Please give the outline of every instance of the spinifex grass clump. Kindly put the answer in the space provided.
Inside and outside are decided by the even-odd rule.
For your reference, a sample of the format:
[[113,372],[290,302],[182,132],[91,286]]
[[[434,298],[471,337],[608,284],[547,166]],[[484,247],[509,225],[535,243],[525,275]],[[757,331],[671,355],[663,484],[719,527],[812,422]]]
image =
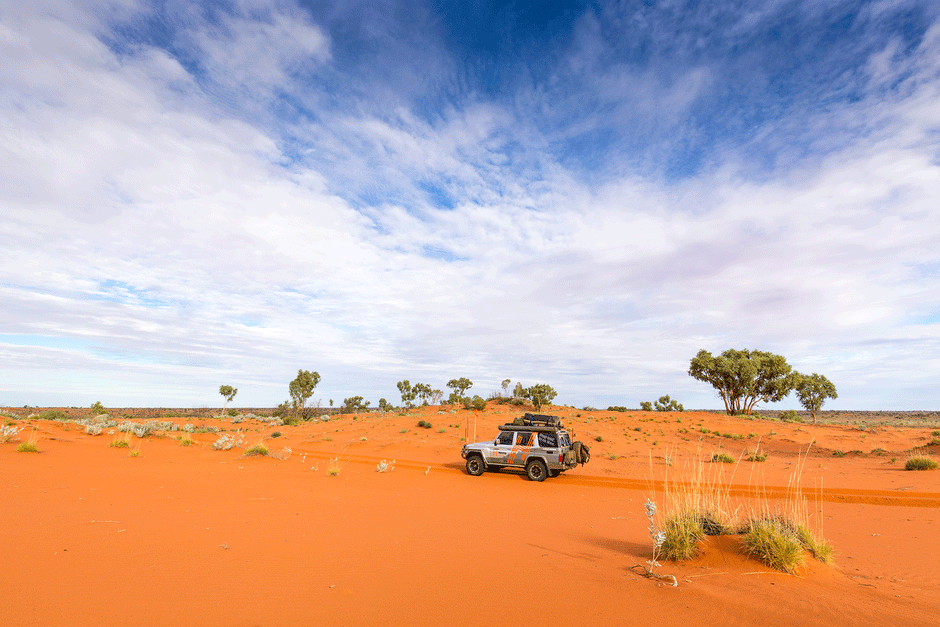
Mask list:
[[915,457],[908,459],[905,465],[905,470],[911,471],[918,470],[933,470],[938,468],[938,462],[929,457],[923,456],[919,456]]
[[804,563],[804,552],[803,547],[789,525],[774,519],[764,519],[750,522],[746,532],[742,535],[744,550],[772,568],[785,572],[792,573]]
[[270,453],[268,450],[261,442],[250,447],[245,451],[244,456],[266,456]]
[[797,464],[789,480],[785,498],[782,503],[778,500],[772,505],[770,499],[758,489],[755,493],[757,505],[750,510],[743,528],[742,541],[746,552],[772,567],[790,573],[804,564],[804,552],[808,552],[821,563],[832,564],[833,550],[830,544],[822,538],[821,532],[817,534],[811,527],[807,497],[799,484],[806,458],[805,454]]
[[700,455],[692,464],[684,464],[681,474],[683,480],[677,482],[667,475],[663,482],[665,493],[663,530],[666,536],[661,550],[664,558],[680,561],[691,559],[699,552],[701,543],[706,535],[721,535],[730,532],[737,510],[731,506],[729,494],[730,480],[725,483],[722,465],[706,465]]

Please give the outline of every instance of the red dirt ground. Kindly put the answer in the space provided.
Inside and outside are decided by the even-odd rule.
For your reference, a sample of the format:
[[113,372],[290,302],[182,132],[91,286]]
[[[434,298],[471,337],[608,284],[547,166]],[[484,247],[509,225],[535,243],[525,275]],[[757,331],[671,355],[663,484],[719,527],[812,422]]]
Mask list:
[[[610,412],[552,408],[592,450],[591,463],[539,484],[509,472],[468,477],[458,451],[466,430],[473,441],[474,413],[433,407],[401,415],[362,414],[278,428],[252,420],[235,425],[228,419],[168,417],[177,424],[211,425],[247,436],[242,448],[216,452],[214,433],[195,434],[196,446],[179,446],[179,431],[131,440],[132,451],[107,446],[117,435],[88,436],[80,425],[38,420],[13,422],[27,428],[0,448],[0,505],[3,624],[12,626],[137,625],[301,626],[514,624],[805,625],[940,625],[940,471],[906,472],[902,466],[912,450],[937,455],[930,429],[797,425],[700,413]],[[733,495],[748,495],[750,486],[781,495],[799,464],[801,482],[809,491],[823,487],[814,520],[837,551],[833,568],[811,560],[796,576],[777,573],[742,554],[734,537],[710,538],[702,555],[687,563],[664,563],[659,572],[676,576],[679,586],[660,585],[631,569],[650,557],[644,501],[659,494],[658,478],[681,475],[684,460],[721,451],[737,458],[758,446],[769,455],[766,462],[728,465],[725,476]],[[476,417],[477,440],[493,437],[499,424],[520,413],[518,408],[492,405]],[[276,457],[243,457],[245,446],[263,441]],[[16,453],[16,445],[33,436],[40,453]],[[377,462],[396,460],[393,472],[376,473]],[[330,458],[338,458],[339,475],[329,476]],[[418,419],[433,422],[432,429],[416,428]]]

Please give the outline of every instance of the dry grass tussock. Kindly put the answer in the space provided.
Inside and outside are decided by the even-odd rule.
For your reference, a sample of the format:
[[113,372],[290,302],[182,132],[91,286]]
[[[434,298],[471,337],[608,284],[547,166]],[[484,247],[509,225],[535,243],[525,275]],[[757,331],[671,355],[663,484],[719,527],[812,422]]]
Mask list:
[[[775,569],[791,573],[804,564],[804,557],[807,552],[823,563],[831,564],[833,555],[831,545],[823,539],[821,526],[822,516],[819,510],[820,529],[816,530],[811,523],[810,502],[800,484],[806,456],[802,455],[788,482],[785,499],[771,498],[765,486],[755,484],[753,463],[748,483],[750,496],[740,499],[731,499],[730,490],[738,464],[728,466],[712,463],[700,453],[693,460],[686,462],[677,470],[665,469],[662,481],[662,529],[665,536],[661,548],[661,557],[682,562],[694,557],[701,551],[701,543],[706,535],[740,535],[742,550]],[[819,485],[813,504],[821,504]],[[651,480],[650,489],[656,499],[654,484]]]

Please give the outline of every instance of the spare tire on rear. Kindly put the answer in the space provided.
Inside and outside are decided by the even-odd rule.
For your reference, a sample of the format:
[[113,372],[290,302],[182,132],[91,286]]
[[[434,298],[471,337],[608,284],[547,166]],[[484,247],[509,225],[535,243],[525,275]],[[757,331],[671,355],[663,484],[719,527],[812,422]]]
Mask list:
[[576,461],[582,465],[590,461],[590,454],[589,447],[580,441],[575,441],[572,445],[572,449],[575,453]]

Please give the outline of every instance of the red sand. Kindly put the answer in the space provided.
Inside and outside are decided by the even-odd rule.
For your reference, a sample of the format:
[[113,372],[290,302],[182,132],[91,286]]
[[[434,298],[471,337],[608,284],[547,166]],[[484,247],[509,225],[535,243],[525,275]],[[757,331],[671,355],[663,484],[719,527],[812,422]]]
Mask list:
[[[469,477],[458,452],[471,412],[441,413],[431,407],[405,416],[372,414],[277,429],[284,437],[269,439],[273,428],[257,422],[203,421],[232,431],[242,427],[251,445],[264,439],[273,454],[290,445],[290,458],[243,457],[244,450],[213,451],[214,434],[195,435],[197,446],[181,447],[176,433],[131,440],[140,456],[107,445],[115,436],[88,436],[80,426],[36,420],[39,454],[16,453],[17,440],[0,446],[0,505],[3,625],[112,625],[328,626],[348,625],[577,624],[744,625],[940,625],[940,485],[940,472],[904,472],[905,451],[927,444],[931,430],[792,425],[707,414],[610,413],[553,408],[593,450],[591,463],[538,485],[513,472]],[[737,457],[759,439],[769,458],[762,464],[739,463],[727,475],[741,495],[754,483],[781,490],[801,462],[803,486],[823,485],[823,532],[837,552],[834,568],[810,560],[797,577],[778,573],[742,555],[734,537],[710,538],[703,555],[688,563],[664,563],[659,572],[676,576],[680,586],[659,585],[630,569],[651,555],[643,506],[653,477],[677,473],[686,457],[722,450]],[[488,439],[516,408],[491,406],[476,422],[477,439]],[[376,473],[376,462],[396,459],[394,472]],[[344,463],[338,476],[328,476],[329,457]],[[701,433],[701,428],[745,436],[739,440]],[[433,429],[416,429],[420,418],[434,422]],[[664,454],[677,460],[670,469],[663,461]]]

